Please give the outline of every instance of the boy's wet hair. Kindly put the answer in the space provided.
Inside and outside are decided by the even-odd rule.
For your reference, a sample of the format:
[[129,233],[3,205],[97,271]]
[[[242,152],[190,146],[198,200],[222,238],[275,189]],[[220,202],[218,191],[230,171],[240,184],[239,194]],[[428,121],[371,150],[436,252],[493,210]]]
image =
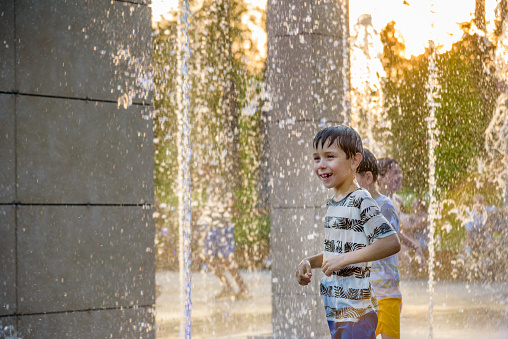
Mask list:
[[364,148],[363,151],[363,155],[361,163],[359,165],[358,169],[358,173],[364,173],[369,171],[371,172],[373,177],[373,181],[375,182],[377,181],[378,173],[378,168],[377,161],[375,157],[369,150]]
[[314,149],[316,149],[320,146],[323,147],[327,142],[327,146],[331,146],[335,141],[337,144],[346,154],[347,160],[355,156],[355,154],[363,152],[362,140],[358,133],[352,128],[344,125],[339,125],[325,128],[318,132],[315,137],[313,143]]
[[389,158],[380,158],[382,159],[378,159],[377,164],[378,168],[378,172],[379,176],[384,177],[388,171],[396,165],[398,165],[398,163],[395,159]]

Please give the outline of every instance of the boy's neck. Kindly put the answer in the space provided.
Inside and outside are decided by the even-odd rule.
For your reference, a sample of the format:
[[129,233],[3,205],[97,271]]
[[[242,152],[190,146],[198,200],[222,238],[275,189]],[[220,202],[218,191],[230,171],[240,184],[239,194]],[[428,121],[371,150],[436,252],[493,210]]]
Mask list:
[[339,189],[335,188],[335,193],[333,197],[334,201],[339,201],[341,200],[349,194],[354,191],[361,187],[353,180],[349,185],[345,185]]
[[372,183],[367,189],[371,195],[373,199],[376,199],[380,197],[381,195],[381,194],[378,189],[376,184],[374,183]]
[[384,195],[390,198],[392,198],[394,192],[388,189],[389,188],[384,188],[384,189],[380,187],[379,192],[378,190],[379,194],[380,194]]

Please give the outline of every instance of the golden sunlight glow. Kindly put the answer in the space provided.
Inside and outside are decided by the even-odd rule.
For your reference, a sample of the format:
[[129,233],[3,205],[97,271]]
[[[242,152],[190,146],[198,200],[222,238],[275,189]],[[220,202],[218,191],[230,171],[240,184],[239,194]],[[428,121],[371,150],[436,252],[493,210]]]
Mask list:
[[174,20],[170,13],[174,11],[178,8],[178,0],[152,0],[152,4],[150,5],[152,9],[152,22],[155,23],[159,22],[164,19],[170,21]]
[[[434,37],[441,53],[451,49],[453,43],[459,40],[464,33],[459,27],[458,23],[470,21],[474,16],[475,0],[434,0],[434,14],[431,14],[430,1],[426,0],[363,0],[361,1],[349,1],[350,11],[350,28],[352,29],[358,18],[363,14],[371,14],[374,28],[379,32],[391,21],[396,21],[395,28],[401,32],[406,46],[406,58],[422,54],[431,36],[433,20],[434,22]],[[493,32],[494,26],[496,0],[486,0],[485,8],[488,32]]]
[[[242,16],[242,23],[248,27],[251,33],[251,38],[259,52],[255,55],[248,55],[249,59],[252,61],[251,66],[255,68],[262,68],[267,52],[267,38],[266,29],[262,24],[262,15],[266,10],[267,4],[267,0],[243,0],[249,10],[248,13]],[[155,27],[161,20],[172,21],[176,21],[177,18],[174,17],[172,13],[177,10],[179,5],[178,0],[152,0],[152,23]],[[196,1],[192,1],[190,5],[190,11],[192,12],[198,10],[203,5],[203,0]]]
[[[475,0],[435,0],[434,14],[431,13],[430,0],[350,0],[349,4],[350,10],[350,24],[351,30],[356,23],[358,18],[363,14],[371,14],[374,28],[379,32],[391,21],[396,21],[396,29],[402,33],[406,47],[406,58],[423,53],[431,38],[432,24],[434,23],[434,37],[441,53],[449,50],[454,42],[458,41],[464,33],[459,27],[458,23],[470,21],[474,16]],[[260,26],[262,10],[266,12],[267,0],[245,0],[245,2],[252,11],[248,18],[242,18],[253,33],[253,39],[260,53],[259,59],[263,61],[266,57],[267,36],[265,28]],[[152,16],[154,24],[163,19],[171,21],[176,20],[169,13],[178,8],[178,0],[152,0]],[[488,34],[493,31],[495,15],[494,11],[497,4],[497,0],[486,0],[485,7]],[[191,8],[200,7],[201,1],[193,1]]]

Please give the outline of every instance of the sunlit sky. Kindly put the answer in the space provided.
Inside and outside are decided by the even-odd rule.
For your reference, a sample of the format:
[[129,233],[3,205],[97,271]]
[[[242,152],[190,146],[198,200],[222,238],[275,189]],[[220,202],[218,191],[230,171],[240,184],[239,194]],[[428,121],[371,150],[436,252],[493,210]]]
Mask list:
[[[396,27],[403,35],[406,46],[406,57],[413,55],[418,55],[424,52],[424,46],[428,45],[428,41],[431,37],[432,25],[434,21],[434,37],[438,44],[443,45],[443,51],[450,49],[453,42],[459,40],[463,34],[457,23],[470,21],[474,16],[475,0],[434,0],[433,15],[431,11],[431,1],[425,0],[406,0],[407,6],[403,0],[362,0],[360,1],[349,1],[350,11],[350,23],[351,31],[359,16],[363,14],[371,14],[374,28],[379,32],[389,21],[396,21]],[[492,31],[494,26],[496,0],[486,0],[485,8],[488,31]]]
[[[457,23],[470,21],[474,17],[475,0],[434,0],[433,15],[431,11],[431,0],[350,0],[349,4],[350,10],[350,21],[351,33],[358,17],[364,14],[371,14],[374,28],[379,32],[390,21],[396,21],[396,27],[403,35],[406,46],[406,57],[423,53],[428,41],[431,37],[432,26],[434,22],[434,38],[438,44],[443,46],[442,51],[449,50],[453,42],[457,41],[463,34]],[[161,16],[177,7],[178,0],[152,0],[153,21],[159,21]],[[488,31],[492,31],[494,26],[496,0],[486,0],[485,8]],[[258,42],[258,48],[262,53],[266,53],[266,35],[260,26],[254,33],[254,37]],[[245,0],[252,9],[266,10],[266,0]]]

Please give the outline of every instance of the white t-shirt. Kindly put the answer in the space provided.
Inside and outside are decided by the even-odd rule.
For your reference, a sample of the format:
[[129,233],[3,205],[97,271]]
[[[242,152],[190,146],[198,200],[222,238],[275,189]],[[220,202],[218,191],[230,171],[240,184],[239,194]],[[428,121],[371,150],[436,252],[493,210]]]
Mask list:
[[[377,240],[396,233],[394,229],[383,215],[375,201],[365,189],[358,189],[350,194],[340,201],[328,200],[325,218],[325,235],[323,261],[329,257],[363,248],[373,243]],[[370,262],[351,265],[333,273],[330,277],[323,276],[320,288],[328,321],[341,322],[356,322],[364,315],[377,309],[377,301],[371,287],[370,280]]]
[[[401,292],[399,287],[400,283],[400,277],[398,255],[395,254],[391,256],[377,261],[372,262],[371,275],[370,280],[373,288],[378,299],[397,298],[402,298]],[[392,201],[387,196],[381,195],[376,200],[376,201],[380,208],[383,216],[388,220],[397,233],[399,230],[399,219]]]

